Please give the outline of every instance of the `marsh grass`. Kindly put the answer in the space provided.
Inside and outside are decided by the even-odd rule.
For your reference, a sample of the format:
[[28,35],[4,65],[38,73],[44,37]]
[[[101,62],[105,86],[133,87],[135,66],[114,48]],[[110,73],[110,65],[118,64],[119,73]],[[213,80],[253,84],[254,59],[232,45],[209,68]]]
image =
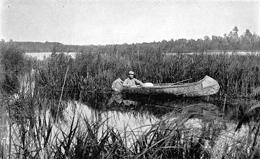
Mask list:
[[64,89],[63,99],[81,99],[84,101],[91,101],[95,98],[105,99],[107,94],[111,94],[111,83],[120,76],[122,79],[126,78],[127,70],[133,70],[137,73],[138,78],[145,82],[160,83],[171,83],[182,80],[192,78],[191,82],[197,81],[201,79],[206,75],[209,75],[218,81],[221,87],[219,93],[215,96],[222,99],[226,96],[229,98],[248,97],[252,97],[260,85],[260,57],[257,55],[250,55],[246,56],[236,55],[217,54],[213,55],[204,53],[190,55],[180,54],[172,56],[166,55],[157,50],[158,51],[145,49],[138,53],[133,52],[129,53],[111,52],[93,54],[93,53],[84,52],[77,55],[75,59],[73,59],[63,54],[55,54],[44,61],[36,69],[38,73],[36,77],[37,83],[41,89],[42,94],[46,95],[47,94],[52,98],[59,98],[61,91],[64,76],[67,69],[69,67],[67,79]]
[[[119,77],[124,78],[127,70],[134,70],[140,79],[146,82],[161,83],[175,82],[192,77],[194,82],[208,74],[220,83],[221,89],[217,96],[221,98],[226,95],[230,98],[245,96],[249,98],[253,90],[259,86],[259,71],[260,57],[255,55],[248,56],[228,55],[212,55],[202,54],[169,56],[162,54],[161,50],[145,49],[137,54],[135,51],[123,52],[114,51],[94,54],[85,52],[78,55],[75,60],[63,54],[55,54],[43,61],[37,62],[33,67],[36,74],[30,74],[30,78],[26,78],[27,86],[20,90],[16,84],[19,74],[11,76],[2,81],[4,85],[14,86],[11,92],[6,91],[0,104],[6,106],[9,113],[10,123],[9,150],[3,153],[15,158],[138,158],[210,158],[213,151],[206,149],[206,143],[210,141],[213,146],[216,139],[213,135],[218,136],[219,132],[214,124],[207,125],[197,134],[190,133],[192,129],[185,129],[184,124],[197,114],[203,118],[214,120],[211,115],[205,116],[189,108],[176,120],[169,122],[160,122],[152,126],[140,136],[132,130],[133,142],[129,143],[127,132],[121,132],[111,127],[107,127],[102,120],[90,121],[86,119],[77,119],[75,113],[70,122],[65,128],[61,126],[61,122],[65,117],[63,111],[66,107],[66,101],[70,99],[75,100],[80,99],[96,107],[100,107],[108,97],[106,93],[111,93],[110,86],[113,80]],[[226,158],[240,157],[253,158],[257,155],[259,147],[258,137],[260,128],[258,117],[250,128],[247,143],[248,147],[243,147],[236,143],[231,148],[227,147],[221,157]],[[242,125],[259,115],[250,112],[244,114]],[[18,98],[12,99],[8,97],[17,92]],[[7,74],[9,70],[6,66],[3,71]],[[245,105],[241,111],[247,110]],[[66,73],[66,82],[63,81]],[[258,107],[254,107],[255,113]],[[58,100],[62,98],[63,103]]]
[[[199,112],[194,111],[195,107],[191,106],[175,119],[167,118],[155,124],[138,136],[134,130],[129,132],[125,131],[119,131],[106,125],[105,119],[92,121],[86,118],[80,118],[75,112],[70,119],[70,122],[66,124],[66,128],[62,126],[62,121],[55,122],[54,118],[48,115],[47,111],[43,111],[41,115],[36,115],[34,120],[26,118],[24,122],[14,123],[12,126],[14,135],[13,138],[13,157],[52,158],[177,158],[181,159],[188,158],[211,158],[213,149],[220,132],[223,128],[218,128],[214,122],[217,119],[206,115],[202,116]],[[258,144],[254,145],[253,141],[259,139],[254,139],[254,135],[259,132],[255,131],[252,136],[253,140],[249,144],[250,147],[254,146],[253,150],[247,151],[246,147],[239,147],[242,143],[235,144],[225,150],[222,157],[227,158],[232,158],[235,156],[250,156],[257,148]],[[196,113],[206,120],[208,120],[201,128],[195,129],[192,127],[184,127],[185,123]],[[133,137],[129,141],[129,136]]]
[[[8,154],[12,158],[145,158],[149,157],[158,158],[196,158],[199,156],[203,158],[209,153],[204,149],[195,136],[191,136],[191,140],[183,140],[187,137],[180,137],[183,132],[182,123],[188,120],[189,116],[185,116],[180,119],[182,122],[178,120],[174,123],[169,124],[161,123],[156,124],[142,134],[137,134],[134,130],[130,131],[119,131],[112,127],[107,126],[105,120],[99,118],[91,121],[85,117],[81,117],[74,108],[71,118],[66,115],[63,119],[60,114],[56,119],[57,112],[53,114],[51,110],[54,106],[57,108],[60,103],[54,100],[50,100],[46,97],[42,97],[39,93],[35,92],[37,85],[32,89],[23,89],[18,93],[18,97],[6,105],[9,110],[11,133],[9,140],[11,141],[10,149],[10,153],[6,152],[2,154]],[[65,109],[67,105],[63,105],[61,110]],[[129,136],[132,136],[131,141],[129,140]],[[32,81],[28,80],[29,85]],[[64,115],[63,111],[60,112]]]
[[[107,125],[105,119],[96,118],[92,120],[78,114],[77,109],[72,108],[73,113],[71,117],[67,116],[63,112],[67,105],[61,105],[63,117],[56,118],[57,113],[51,114],[51,108],[59,106],[59,102],[42,97],[35,93],[28,93],[20,92],[19,98],[7,104],[10,109],[11,125],[12,136],[11,139],[11,157],[16,158],[176,158],[181,159],[188,158],[192,159],[199,158],[210,158],[214,155],[215,144],[224,128],[215,123],[218,121],[225,124],[225,120],[215,114],[206,113],[202,110],[214,111],[211,105],[202,105],[198,104],[187,106],[179,112],[177,118],[172,118],[172,113],[140,134],[136,133],[135,130],[127,131],[119,131],[114,128]],[[240,140],[233,142],[224,150],[220,157],[227,158],[232,158],[240,156],[244,156],[244,158],[253,157],[257,155],[258,149],[259,124],[257,123],[247,137],[252,140]],[[199,128],[189,127],[185,126],[193,117],[202,119],[205,123]],[[258,104],[249,110],[247,114],[251,115],[253,110],[258,109]],[[244,143],[247,147],[241,147]],[[7,152],[2,154],[9,154]]]
[[[111,127],[107,127],[104,121],[97,120],[93,122],[84,117],[83,119],[76,118],[77,114],[74,114],[67,128],[60,126],[61,122],[55,123],[53,119],[46,113],[42,115],[39,114],[33,117],[28,117],[20,118],[20,122],[15,122],[12,126],[14,135],[13,136],[13,157],[20,158],[45,158],[43,157],[52,158],[145,158],[149,157],[158,158],[190,158],[196,158],[206,152],[197,140],[195,136],[188,140],[182,140],[186,138],[181,137],[182,132],[181,123],[172,127],[169,125],[160,126],[164,123],[159,123],[154,125],[140,136],[136,135],[134,131],[130,132],[120,132]],[[129,145],[130,140],[128,138],[129,134],[133,136],[133,141]]]

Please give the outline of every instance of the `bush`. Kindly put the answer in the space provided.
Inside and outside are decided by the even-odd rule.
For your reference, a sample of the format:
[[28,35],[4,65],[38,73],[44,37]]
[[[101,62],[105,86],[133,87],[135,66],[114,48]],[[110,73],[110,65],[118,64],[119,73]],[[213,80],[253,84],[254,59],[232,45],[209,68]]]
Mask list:
[[3,91],[9,94],[17,93],[19,90],[19,76],[25,73],[25,63],[24,52],[21,50],[12,45],[1,45],[0,49],[0,53],[1,69],[0,68],[1,76],[1,87]]

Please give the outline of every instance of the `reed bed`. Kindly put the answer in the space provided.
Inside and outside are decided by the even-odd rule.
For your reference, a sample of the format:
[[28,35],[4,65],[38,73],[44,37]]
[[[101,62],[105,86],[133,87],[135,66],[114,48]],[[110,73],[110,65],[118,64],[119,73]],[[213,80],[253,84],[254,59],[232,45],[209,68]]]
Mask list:
[[63,97],[65,99],[78,99],[80,98],[86,101],[90,96],[94,96],[98,98],[105,98],[104,94],[111,93],[111,83],[119,77],[125,80],[128,70],[133,70],[137,73],[137,78],[145,82],[160,83],[168,83],[180,81],[186,79],[193,78],[188,82],[196,81],[202,79],[205,75],[209,75],[218,81],[221,87],[217,97],[225,98],[252,97],[256,92],[260,85],[260,56],[256,55],[250,55],[246,56],[218,54],[218,55],[199,54],[189,55],[182,54],[171,56],[161,53],[160,50],[144,50],[143,52],[126,54],[126,53],[113,52],[109,53],[96,53],[96,54],[84,52],[77,55],[75,59],[72,58],[63,54],[55,54],[44,61],[40,62],[39,66],[35,67],[37,74],[36,82],[42,89],[43,94],[49,94],[51,98],[59,98],[66,71],[67,73]]
[[[149,48],[149,47],[140,49],[133,47],[120,51],[116,49],[108,49],[94,53],[83,50],[81,53],[77,54],[75,59],[65,54],[57,54],[53,52],[52,56],[42,61],[38,61],[30,59],[24,57],[22,51],[12,46],[7,47],[2,47],[1,62],[1,67],[5,75],[1,76],[3,82],[2,87],[10,93],[17,92],[19,78],[23,75],[27,73],[33,68],[35,84],[39,86],[39,92],[44,96],[48,96],[53,99],[59,99],[61,92],[63,92],[62,99],[82,99],[87,101],[90,96],[94,96],[98,98],[107,98],[103,95],[111,92],[111,84],[115,79],[120,78],[125,79],[129,70],[136,72],[137,78],[145,82],[160,83],[171,83],[192,78],[189,82],[193,82],[202,79],[205,75],[209,75],[218,81],[221,87],[220,91],[216,96],[224,98],[251,97],[259,94],[260,80],[260,56],[254,54],[245,56],[233,54],[232,55],[222,54],[215,54],[199,53],[190,55],[186,54],[180,54],[172,55],[164,54],[161,49]],[[18,58],[10,58],[13,56]]]

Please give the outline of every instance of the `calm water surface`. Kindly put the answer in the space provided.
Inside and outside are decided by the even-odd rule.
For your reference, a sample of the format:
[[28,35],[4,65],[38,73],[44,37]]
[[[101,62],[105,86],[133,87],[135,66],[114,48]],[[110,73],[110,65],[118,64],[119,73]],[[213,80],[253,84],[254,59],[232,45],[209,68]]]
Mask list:
[[[63,139],[61,131],[68,132],[72,123],[73,119],[78,120],[80,125],[79,129],[86,133],[87,128],[84,122],[88,120],[88,123],[101,123],[102,127],[98,133],[98,139],[102,135],[102,131],[107,130],[108,127],[118,131],[122,137],[126,137],[128,147],[129,146],[146,131],[147,131],[155,124],[163,120],[167,119],[168,122],[174,123],[178,123],[178,117],[184,112],[214,117],[219,115],[219,110],[216,105],[209,103],[200,103],[190,104],[192,103],[184,104],[167,102],[168,107],[175,107],[176,109],[170,109],[163,115],[157,115],[158,110],[166,108],[160,107],[156,109],[151,106],[150,110],[155,110],[152,112],[147,109],[138,109],[137,102],[129,100],[124,101],[120,101],[121,108],[119,109],[112,107],[100,110],[79,102],[74,101],[68,102],[63,110],[63,118],[57,123],[53,127],[51,136],[55,136],[58,131],[57,137]],[[241,131],[235,133],[236,124],[229,121],[225,123],[227,126],[221,130],[217,139],[216,140],[216,147],[222,148],[223,143],[232,145],[235,142],[240,141],[241,138],[244,138],[248,131],[248,128],[244,127]],[[1,149],[5,149],[5,152],[8,152],[9,131],[8,128],[8,112],[1,106],[0,113],[0,133],[1,141],[0,145]],[[184,126],[189,129],[189,133],[193,133],[196,135],[201,132],[203,125],[207,124],[207,120],[206,122],[200,119],[199,116],[193,116],[184,123]],[[45,116],[47,120],[52,117],[49,109],[46,114],[34,112],[41,117]],[[214,118],[213,124],[218,124],[224,121],[219,121]],[[143,105],[141,107],[148,107],[152,105]],[[15,134],[11,134],[14,141]],[[14,132],[15,126],[11,127]],[[158,104],[153,106],[159,106]]]
[[[85,119],[90,123],[98,123],[96,122],[104,123],[104,130],[106,126],[107,127],[113,128],[121,133],[125,132],[129,132],[129,134],[133,132],[137,135],[142,133],[151,127],[151,125],[160,120],[156,117],[147,112],[141,112],[131,111],[125,112],[113,110],[114,111],[103,111],[94,109],[82,103],[78,102],[69,102],[66,107],[63,111],[64,118],[54,127],[53,132],[54,133],[60,129],[64,130],[64,131],[68,130],[72,122],[74,116],[76,120],[79,120],[81,126],[85,130],[84,123]],[[9,137],[8,126],[8,114],[6,110],[1,106],[0,113],[0,135],[2,143],[7,143]],[[51,117],[49,109],[45,115],[47,119]],[[43,114],[39,115],[42,116]]]
[[[24,53],[28,56],[30,56],[36,58],[40,60],[44,60],[43,59],[48,57],[53,53],[49,52],[31,52],[29,53]],[[260,55],[260,52],[251,52],[243,51],[239,51],[235,53],[231,51],[228,51],[224,53],[227,55],[244,55],[242,56],[251,55]],[[74,57],[75,59],[77,52],[69,52],[67,53],[65,52],[66,55],[70,55],[73,59]],[[223,54],[223,52],[215,51],[210,51],[212,52],[207,52],[207,54]],[[178,55],[180,53],[167,53],[165,54],[170,56],[174,55]],[[189,55],[195,54],[197,53],[192,52],[190,53],[186,53],[184,54]]]
[[[167,109],[164,107],[157,105],[152,106],[148,105],[138,106],[144,108],[138,109],[136,105],[138,102],[133,101],[129,100],[122,100],[123,105],[118,105],[118,109],[112,108],[101,110],[95,109],[82,103],[74,101],[68,102],[66,107],[63,111],[63,117],[61,121],[56,125],[58,129],[52,131],[56,131],[59,129],[65,130],[69,130],[73,117],[80,122],[82,128],[84,129],[84,121],[86,120],[90,123],[98,123],[96,122],[104,123],[105,129],[108,127],[113,128],[121,133],[129,132],[129,134],[134,132],[136,136],[140,135],[147,130],[154,124],[166,118],[173,119],[177,117],[179,112],[176,110],[180,109]],[[183,104],[167,103],[168,107],[177,107],[182,108],[188,112],[196,112],[202,114],[206,112],[210,112],[216,115],[218,112],[216,105],[204,103],[194,104]],[[8,114],[6,110],[1,106],[0,113],[0,118],[1,132],[0,134],[1,140],[6,140],[8,137]],[[46,111],[48,112],[45,115],[47,119],[51,117],[50,109]],[[167,113],[166,115],[157,115],[161,111]],[[45,114],[39,113],[35,116],[42,116]],[[165,109],[164,111],[161,109]]]
[[[50,52],[31,52],[29,53],[25,53],[25,55],[35,58],[39,59],[37,60],[42,60],[50,56],[51,56],[52,53]],[[75,52],[70,52],[66,53],[66,52],[63,54],[69,55],[73,58],[75,58],[77,53]]]

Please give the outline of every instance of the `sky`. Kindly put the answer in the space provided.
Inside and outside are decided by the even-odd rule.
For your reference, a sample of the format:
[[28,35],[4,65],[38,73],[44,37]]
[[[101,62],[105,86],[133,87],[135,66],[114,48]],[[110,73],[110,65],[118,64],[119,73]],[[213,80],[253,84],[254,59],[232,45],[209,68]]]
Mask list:
[[158,0],[1,0],[0,5],[0,39],[19,41],[60,42],[64,44],[77,44],[81,45],[96,44],[115,44],[130,43],[149,42],[185,38],[192,39],[202,38],[206,35],[210,36],[215,35],[221,36],[225,33],[229,33],[237,25],[240,34],[244,33],[247,28],[254,33],[260,34],[260,3],[253,0]]

